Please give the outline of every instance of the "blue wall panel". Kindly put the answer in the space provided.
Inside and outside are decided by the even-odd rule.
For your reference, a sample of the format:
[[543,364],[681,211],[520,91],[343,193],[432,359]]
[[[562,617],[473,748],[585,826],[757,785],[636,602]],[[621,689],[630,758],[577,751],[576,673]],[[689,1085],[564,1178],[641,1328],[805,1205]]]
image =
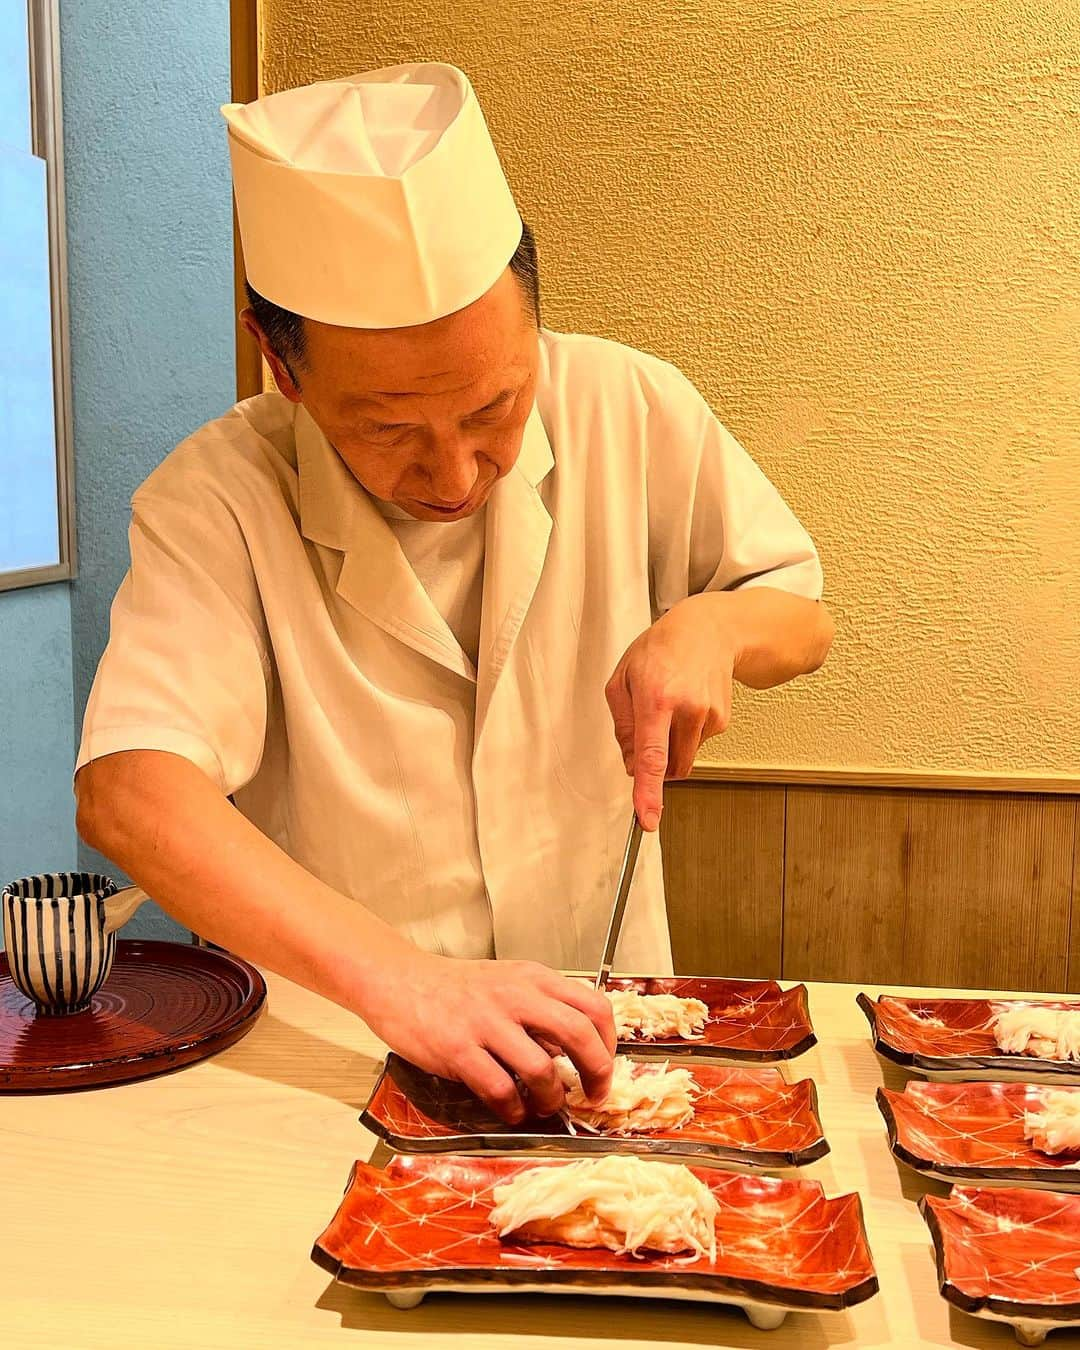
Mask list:
[[[220,0],[144,0],[136,5],[117,5],[114,0],[79,0],[61,7],[77,514],[80,571],[72,603],[76,730],[108,629],[108,608],[126,569],[130,495],[180,439],[230,406],[234,399],[231,191],[226,136],[218,106],[230,99],[229,7]],[[133,920],[132,932],[178,932],[145,905]],[[98,861],[84,848],[84,866]]]
[[0,884],[34,872],[72,869],[77,860],[71,789],[71,749],[73,730],[70,594],[66,583],[0,593],[0,651],[3,665],[0,680]]
[[[77,582],[0,594],[0,643],[5,665],[0,687],[0,881],[33,871],[105,864],[75,842],[70,777],[83,706],[107,634],[109,604],[126,568],[129,501],[135,487],[178,441],[233,400],[231,205],[226,139],[218,108],[229,96],[228,6],[209,0],[117,6],[109,0],[80,0],[60,6],[72,343],[79,575]],[[0,143],[29,150],[28,88],[22,55],[14,51],[25,10],[18,0],[0,0]],[[14,538],[12,496],[17,490],[10,461],[0,463],[0,525]],[[146,906],[127,931],[181,936],[180,929]],[[30,443],[30,436],[6,432],[2,441]],[[26,353],[41,334],[24,331]],[[3,412],[12,427],[22,414],[13,408]],[[39,235],[34,283],[41,286]],[[20,266],[21,284],[30,284],[31,272]],[[15,349],[0,359],[21,360]]]

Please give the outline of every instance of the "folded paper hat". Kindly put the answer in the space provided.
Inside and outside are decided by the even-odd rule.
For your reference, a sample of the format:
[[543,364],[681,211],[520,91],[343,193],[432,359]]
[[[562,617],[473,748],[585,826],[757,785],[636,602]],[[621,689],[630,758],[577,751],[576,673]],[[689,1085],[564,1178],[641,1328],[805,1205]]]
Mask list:
[[521,240],[522,224],[469,78],[453,66],[432,63],[398,66],[272,94],[245,105],[225,105],[238,218],[248,281],[263,296],[286,309],[336,326],[394,328],[425,323],[466,307],[496,283]]

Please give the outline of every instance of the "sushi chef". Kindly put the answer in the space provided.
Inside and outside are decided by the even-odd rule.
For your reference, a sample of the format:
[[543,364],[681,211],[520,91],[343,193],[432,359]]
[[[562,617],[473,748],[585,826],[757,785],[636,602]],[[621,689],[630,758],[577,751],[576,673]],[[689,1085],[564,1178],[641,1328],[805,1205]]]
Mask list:
[[393,1049],[428,1070],[463,1081],[508,1120],[559,1108],[564,1093],[551,1054],[569,1054],[594,1097],[607,1090],[615,1041],[607,999],[557,971],[596,968],[633,803],[646,830],[616,968],[671,970],[658,840],[663,780],[687,776],[700,744],[728,725],[733,680],[763,690],[819,667],[832,640],[818,559],[808,533],[688,380],[669,364],[607,340],[559,334],[542,327],[535,245],[517,210],[470,82],[453,66],[421,63],[324,82],[224,108],[251,304],[241,318],[257,339],[278,389],[244,401],[182,442],[133,495],[129,571],[113,603],[110,637],[86,712],[76,778],[79,831],[187,927],[357,1012]]

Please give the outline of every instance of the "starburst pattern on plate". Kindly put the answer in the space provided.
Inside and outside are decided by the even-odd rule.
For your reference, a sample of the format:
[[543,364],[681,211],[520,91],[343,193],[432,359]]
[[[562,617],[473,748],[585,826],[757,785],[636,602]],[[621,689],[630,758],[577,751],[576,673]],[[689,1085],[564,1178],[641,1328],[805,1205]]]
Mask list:
[[878,1289],[856,1194],[827,1199],[819,1183],[730,1173],[710,1168],[691,1168],[711,1189],[719,1204],[716,1259],[675,1260],[664,1254],[631,1256],[600,1249],[581,1249],[500,1240],[489,1224],[493,1188],[528,1167],[565,1167],[570,1160],[518,1160],[504,1157],[416,1156],[395,1157],[384,1171],[358,1161],[342,1204],[315,1247],[312,1257],[344,1283],[379,1289],[451,1283],[497,1288],[533,1282],[541,1269],[546,1283],[596,1290],[614,1286],[695,1290],[723,1299],[724,1295],[763,1299],[795,1307],[842,1308],[864,1300]]
[[1080,1196],[1017,1188],[974,1188],[955,1186],[947,1197],[922,1196],[919,1204],[933,1236],[941,1292],[950,1301],[967,1312],[990,1311],[1006,1317],[1047,1318],[1058,1322],[1080,1320],[1080,1252],[1077,1235],[1080,1231]]
[[531,1120],[517,1126],[505,1125],[462,1085],[429,1074],[391,1054],[360,1120],[394,1147],[404,1151],[430,1151],[527,1148],[588,1153],[612,1150],[708,1157],[751,1166],[796,1166],[812,1161],[828,1152],[818,1115],[814,1083],[807,1079],[789,1085],[778,1069],[694,1064],[690,1069],[700,1088],[693,1119],[677,1129],[640,1135],[572,1134],[560,1117]]
[[788,1059],[803,1053],[816,1043],[810,1019],[805,985],[800,984],[784,990],[775,981],[727,979],[708,977],[633,977],[612,977],[607,987],[612,990],[630,990],[645,994],[666,994],[702,1000],[710,1012],[702,1036],[694,1039],[636,1040],[620,1043],[620,1049],[642,1055],[668,1057],[687,1055],[737,1061],[767,1062]]
[[[876,1098],[886,1122],[894,1155],[918,1170],[953,1177],[1019,1183],[1048,1182],[1068,1188],[1080,1187],[1080,1165],[1075,1156],[1043,1154],[1024,1138],[1025,1111],[1039,1111],[1044,1087],[1022,1083],[931,1083],[911,1081],[902,1093],[880,1087]],[[1053,1090],[1080,1094],[1080,1088],[1061,1088]]]
[[992,1027],[999,1012],[1026,1004],[1057,1009],[1080,1010],[1080,1003],[1067,1001],[954,998],[911,998],[882,995],[874,1001],[861,992],[856,999],[871,1024],[876,1052],[897,1063],[930,1073],[963,1072],[991,1078],[1002,1073],[1080,1082],[1080,1065],[1025,1055],[1010,1055],[998,1049]]

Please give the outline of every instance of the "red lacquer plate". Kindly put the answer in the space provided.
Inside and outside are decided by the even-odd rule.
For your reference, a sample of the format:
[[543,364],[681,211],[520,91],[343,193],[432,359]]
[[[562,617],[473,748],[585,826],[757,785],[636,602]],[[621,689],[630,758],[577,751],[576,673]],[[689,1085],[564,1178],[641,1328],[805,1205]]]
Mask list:
[[66,1090],[139,1079],[200,1060],[233,1044],[250,1029],[266,1001],[266,984],[258,971],[243,960],[221,951],[176,942],[120,940],[109,976],[86,1011],[59,1017],[41,1017],[10,978],[6,956],[0,952],[0,1092]]
[[534,1245],[499,1239],[489,1224],[493,1188],[529,1167],[566,1167],[571,1160],[524,1160],[490,1156],[420,1155],[395,1157],[384,1171],[358,1161],[337,1214],[313,1247],[313,1259],[342,1283],[385,1292],[400,1306],[412,1306],[428,1291],[612,1293],[707,1299],[768,1306],[760,1324],[776,1325],[789,1308],[843,1309],[869,1298],[878,1290],[857,1194],[827,1199],[817,1182],[750,1176],[700,1166],[690,1169],[711,1188],[720,1205],[716,1262],[704,1257],[690,1262],[660,1254],[631,1256],[600,1249],[581,1250],[552,1244]]
[[696,1102],[694,1118],[680,1129],[640,1135],[592,1134],[579,1129],[575,1136],[561,1118],[535,1119],[516,1126],[505,1125],[463,1085],[431,1075],[391,1053],[360,1118],[362,1123],[398,1152],[459,1152],[526,1149],[535,1152],[584,1154],[618,1152],[700,1158],[755,1167],[797,1167],[812,1162],[829,1152],[818,1115],[815,1085],[808,1078],[789,1085],[778,1069],[733,1067],[699,1063],[688,1067],[702,1090]]
[[[1039,1110],[1041,1086],[1018,1083],[933,1083],[911,1081],[902,1093],[879,1087],[876,1100],[887,1125],[890,1146],[895,1156],[915,1170],[948,1181],[967,1179],[997,1185],[1047,1186],[1071,1190],[1080,1188],[1080,1164],[1075,1155],[1044,1155],[1023,1138],[1025,1110]],[[1080,1095],[1080,1088],[1057,1089]]]
[[1051,1328],[1080,1324],[1080,1196],[1020,1188],[983,1189],[955,1186],[947,1197],[923,1196],[918,1203],[932,1235],[940,1290],[945,1299],[967,1313],[1012,1322],[1023,1344],[1038,1345]]
[[883,1057],[930,1077],[948,1080],[978,1078],[1080,1084],[1080,1062],[1064,1062],[1023,1055],[1008,1055],[997,1048],[992,1028],[997,1013],[1012,1006],[1028,1004],[1056,1009],[1080,1010],[1080,1001],[906,998],[883,995],[874,1001],[861,992],[856,999],[871,1024],[875,1051]]
[[800,984],[784,991],[776,982],[702,977],[614,977],[608,981],[609,990],[632,990],[645,994],[668,994],[701,1000],[710,1011],[701,1037],[695,1039],[635,1040],[620,1043],[620,1050],[642,1056],[669,1058],[683,1056],[740,1062],[774,1062],[797,1057],[817,1043],[811,1024],[805,985]]

